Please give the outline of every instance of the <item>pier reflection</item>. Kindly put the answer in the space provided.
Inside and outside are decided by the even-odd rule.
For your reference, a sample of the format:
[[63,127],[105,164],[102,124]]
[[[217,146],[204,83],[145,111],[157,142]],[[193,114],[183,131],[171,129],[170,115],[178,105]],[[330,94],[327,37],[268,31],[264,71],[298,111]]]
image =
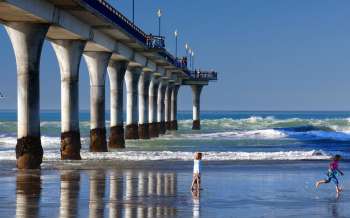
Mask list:
[[122,210],[123,208],[121,199],[123,199],[123,190],[124,180],[122,174],[117,172],[111,172],[110,177],[110,188],[109,193],[110,191],[109,198],[109,217],[112,218],[119,218],[123,217],[122,214]]
[[78,171],[61,171],[60,182],[60,202],[59,217],[64,218],[73,217],[77,217],[78,215],[79,196],[80,188],[80,172]]
[[20,218],[39,217],[39,207],[41,191],[41,174],[39,170],[31,171],[18,171],[16,179],[16,217]]
[[100,171],[93,171],[90,173],[89,188],[89,217],[92,218],[100,217],[104,217],[104,207],[105,209],[104,200],[106,184],[106,174],[104,171],[98,170]]
[[[168,202],[168,198],[176,194],[176,174],[172,173],[150,172],[138,172],[126,171],[123,177],[125,184],[125,188],[123,200],[124,202],[121,206],[120,211],[124,210],[125,214],[119,214],[120,217],[130,218],[131,217],[145,218],[158,217],[170,217],[176,215],[176,210],[173,206],[172,208],[173,202]],[[111,190],[110,195],[114,194]]]
[[[177,178],[175,173],[168,173],[152,171],[114,170],[94,170],[90,171],[68,170],[60,170],[57,183],[59,186],[60,193],[56,195],[54,192],[46,191],[42,193],[42,184],[40,171],[27,173],[18,171],[16,183],[16,217],[40,217],[40,207],[46,202],[40,202],[41,194],[45,194],[44,200],[47,192],[52,197],[57,196],[57,209],[48,211],[44,207],[42,213],[55,217],[65,218],[72,217],[89,217],[132,218],[175,217],[177,212],[175,207],[176,203],[176,182]],[[55,203],[51,202],[50,207],[55,207]],[[43,190],[47,187],[44,185]]]

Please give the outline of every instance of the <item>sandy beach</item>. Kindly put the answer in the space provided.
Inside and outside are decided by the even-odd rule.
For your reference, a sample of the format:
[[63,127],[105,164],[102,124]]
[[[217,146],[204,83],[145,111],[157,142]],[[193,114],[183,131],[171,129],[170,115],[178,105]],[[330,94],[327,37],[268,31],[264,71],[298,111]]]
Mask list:
[[[191,180],[191,162],[181,161],[124,162],[112,161],[89,161],[89,163],[76,165],[76,163],[62,164],[54,162],[46,163],[41,171],[22,172],[7,167],[14,165],[10,162],[3,168],[0,178],[1,182],[0,195],[0,213],[5,217],[75,217],[213,217],[349,217],[350,213],[347,209],[347,203],[350,199],[347,189],[350,185],[348,181],[341,179],[344,191],[338,199],[335,194],[334,185],[330,184],[316,189],[314,185],[316,180],[324,177],[327,167],[327,161],[252,161],[230,161],[226,162],[218,161],[205,161],[203,167],[203,189],[199,196],[192,196],[189,188]],[[342,164],[344,171],[349,171],[349,162]]]

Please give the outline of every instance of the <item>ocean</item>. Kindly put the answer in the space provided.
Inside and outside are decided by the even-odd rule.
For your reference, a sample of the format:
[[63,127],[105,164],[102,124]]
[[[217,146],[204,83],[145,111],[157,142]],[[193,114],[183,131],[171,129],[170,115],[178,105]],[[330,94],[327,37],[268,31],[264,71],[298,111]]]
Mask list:
[[[327,159],[335,153],[342,155],[345,159],[349,159],[350,131],[350,112],[201,112],[202,131],[192,131],[191,112],[179,112],[178,118],[179,122],[179,131],[173,132],[156,139],[146,140],[126,141],[126,150],[118,150],[107,153],[88,153],[89,141],[89,112],[80,112],[80,123],[82,139],[82,158],[87,159],[146,160],[191,160],[193,151],[204,151],[206,160],[218,161],[225,160],[304,160]],[[59,160],[60,156],[59,150],[60,144],[60,111],[44,111],[41,115],[41,123],[42,143],[44,150],[44,160]],[[0,160],[15,160],[14,147],[16,143],[16,111],[1,111],[0,116]]]

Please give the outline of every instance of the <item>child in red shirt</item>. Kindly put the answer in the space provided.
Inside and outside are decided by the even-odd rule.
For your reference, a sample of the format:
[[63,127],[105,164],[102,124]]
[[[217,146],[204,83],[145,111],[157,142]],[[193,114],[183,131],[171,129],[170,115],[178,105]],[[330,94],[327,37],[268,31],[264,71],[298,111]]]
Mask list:
[[331,181],[333,181],[334,182],[336,186],[336,191],[338,195],[342,190],[339,186],[339,182],[337,178],[338,174],[342,175],[343,177],[344,173],[338,168],[339,166],[339,162],[341,158],[341,156],[339,155],[335,155],[332,161],[329,165],[328,173],[327,174],[328,178],[323,180],[317,181],[316,184],[317,189],[321,183],[322,184],[328,183]]

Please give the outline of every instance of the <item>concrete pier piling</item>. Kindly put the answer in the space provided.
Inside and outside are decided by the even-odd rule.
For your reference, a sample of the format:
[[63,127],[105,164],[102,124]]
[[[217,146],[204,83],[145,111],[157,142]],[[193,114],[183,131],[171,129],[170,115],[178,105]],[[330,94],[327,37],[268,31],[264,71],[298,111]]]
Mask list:
[[84,52],[84,58],[87,64],[88,69],[90,77],[90,111],[91,115],[90,126],[90,151],[95,152],[104,152],[108,151],[107,146],[106,138],[105,117],[105,81],[107,65],[108,65],[111,53],[107,52],[100,52],[91,51],[87,52]]
[[138,130],[138,119],[137,121],[138,113],[138,86],[139,78],[142,72],[142,68],[140,67],[133,67],[129,66],[126,71],[125,78],[126,87],[127,93],[127,117],[125,133],[125,139],[139,139]]
[[159,124],[157,121],[157,116],[158,106],[157,102],[158,98],[159,78],[161,76],[157,75],[152,75],[152,77],[149,88],[149,116],[149,134],[150,138],[154,138],[159,136]]
[[171,95],[171,114],[170,129],[173,130],[178,130],[177,113],[177,99],[178,93],[180,86],[179,84],[175,84],[172,90]]
[[18,107],[17,111],[18,115],[18,130],[16,150],[17,168],[22,169],[39,169],[42,162],[43,152],[40,136],[40,92],[39,79],[40,58],[43,44],[49,25],[23,22],[8,22],[5,27],[11,41],[16,59],[17,71]]
[[192,129],[195,130],[200,130],[201,127],[200,122],[200,97],[203,86],[204,85],[191,85],[193,98],[193,124]]
[[143,71],[140,76],[139,78],[138,87],[138,100],[139,110],[138,129],[139,139],[150,139],[149,132],[148,114],[149,90],[150,80],[151,76],[151,72]]
[[121,61],[111,60],[109,64],[107,69],[110,81],[110,114],[111,118],[110,125],[110,133],[108,145],[109,148],[125,148],[124,132],[123,121],[123,87],[124,79],[128,63],[127,61]]
[[86,42],[81,40],[53,40],[52,45],[59,63],[61,78],[61,150],[61,160],[77,160],[81,159],[80,153],[81,145],[79,123],[79,68],[82,55]]
[[158,104],[157,113],[157,117],[159,128],[159,134],[164,134],[166,133],[165,116],[165,96],[167,84],[168,83],[166,79],[161,79],[159,84],[158,93],[157,106]]
[[174,84],[174,82],[173,81],[169,81],[167,87],[166,86],[165,97],[164,103],[165,107],[165,120],[166,130],[171,130],[171,95],[173,90]]

